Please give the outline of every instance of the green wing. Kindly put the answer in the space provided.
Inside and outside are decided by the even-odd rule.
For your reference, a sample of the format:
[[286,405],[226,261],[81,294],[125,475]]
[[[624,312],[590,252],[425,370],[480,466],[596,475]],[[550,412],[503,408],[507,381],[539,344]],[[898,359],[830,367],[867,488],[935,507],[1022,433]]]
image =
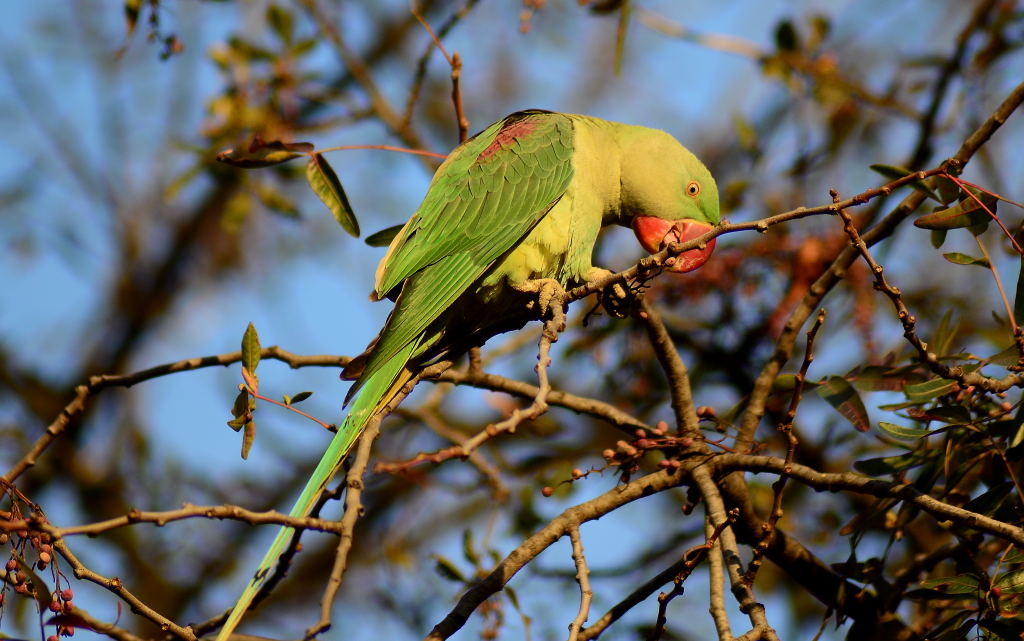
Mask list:
[[567,115],[530,111],[511,114],[455,150],[438,172],[422,204],[396,240],[378,276],[377,291],[382,296],[401,286],[398,302],[369,358],[357,386],[413,341],[501,257],[516,246],[564,194],[573,178],[573,122]]

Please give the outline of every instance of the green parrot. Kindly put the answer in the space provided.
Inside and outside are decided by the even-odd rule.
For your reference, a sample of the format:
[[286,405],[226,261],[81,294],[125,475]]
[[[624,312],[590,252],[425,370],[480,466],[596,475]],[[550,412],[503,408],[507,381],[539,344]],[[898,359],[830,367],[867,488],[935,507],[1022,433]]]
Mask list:
[[[666,132],[578,115],[529,110],[510,114],[457,147],[439,168],[421,205],[394,239],[377,270],[372,300],[390,298],[397,302],[382,331],[364,353],[348,364],[342,376],[356,379],[347,399],[355,402],[289,514],[294,517],[306,517],[370,418],[383,409],[423,366],[441,357],[457,354],[501,332],[516,329],[538,315],[526,309],[546,286],[572,287],[610,273],[590,263],[600,228],[611,223],[631,227],[645,250],[654,254],[667,243],[687,241],[705,233],[720,221],[718,191],[714,179],[700,160]],[[294,529],[283,526],[216,638],[226,641],[294,535]],[[702,249],[692,249],[670,260],[667,271],[686,272],[698,268],[709,258],[715,244],[713,239]]]

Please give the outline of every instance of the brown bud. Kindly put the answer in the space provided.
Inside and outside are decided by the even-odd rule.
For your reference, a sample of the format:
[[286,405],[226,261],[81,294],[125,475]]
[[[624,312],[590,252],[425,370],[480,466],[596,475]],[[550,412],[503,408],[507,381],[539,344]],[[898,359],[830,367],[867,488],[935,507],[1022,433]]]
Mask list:
[[602,453],[603,458],[610,462],[616,458],[616,454],[614,450],[610,449],[605,449]]
[[663,421],[659,421],[656,425],[654,430],[656,433],[663,434],[667,432],[669,426],[667,422]]
[[575,480],[581,478],[584,474],[582,470],[578,468],[574,468],[571,473],[572,478]]
[[41,551],[38,556],[39,561],[44,564],[48,564],[52,559],[52,557],[49,551]]
[[14,571],[19,567],[17,562],[14,558],[10,558],[7,562],[5,567],[7,571],[12,572],[10,571]]
[[554,491],[552,487],[548,486],[545,486],[542,490],[542,495],[545,497],[550,497],[552,496]]
[[716,418],[716,413],[715,409],[709,406],[699,406],[696,411],[699,418]]

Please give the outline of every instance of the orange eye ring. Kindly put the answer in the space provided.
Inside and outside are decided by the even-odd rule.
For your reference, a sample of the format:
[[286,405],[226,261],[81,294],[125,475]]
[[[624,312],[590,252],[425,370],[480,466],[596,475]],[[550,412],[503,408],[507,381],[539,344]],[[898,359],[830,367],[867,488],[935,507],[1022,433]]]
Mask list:
[[699,195],[701,190],[700,185],[697,181],[690,181],[686,187],[686,193],[691,197],[695,197]]

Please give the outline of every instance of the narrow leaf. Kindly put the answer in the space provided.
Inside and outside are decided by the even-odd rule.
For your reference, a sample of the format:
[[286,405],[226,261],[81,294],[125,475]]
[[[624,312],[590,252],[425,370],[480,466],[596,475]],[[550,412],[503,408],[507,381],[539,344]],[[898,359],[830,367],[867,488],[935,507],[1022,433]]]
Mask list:
[[955,264],[966,265],[977,265],[988,269],[990,265],[989,261],[984,258],[976,258],[966,254],[958,252],[943,253],[943,257],[948,261]]
[[40,613],[45,612],[49,607],[52,597],[47,585],[38,575],[30,564],[18,554],[12,554],[20,568],[27,576],[27,580],[32,582],[33,595],[36,601]]
[[243,440],[241,454],[242,459],[247,459],[249,453],[254,442],[256,434],[256,429],[255,422],[250,419],[244,424]]
[[886,422],[879,421],[879,426],[882,431],[895,438],[903,440],[915,440],[925,436],[929,433],[929,429],[908,427]]
[[283,9],[275,3],[270,5],[267,9],[267,20],[273,30],[285,44],[290,44],[292,39],[293,27],[293,18],[291,13]]
[[313,393],[310,391],[303,391],[294,395],[291,399],[290,404],[296,404],[305,400],[309,398]]
[[306,171],[306,177],[312,189],[332,213],[340,225],[352,236],[358,237],[360,232],[357,220],[336,174],[321,154],[315,153],[310,156]]
[[966,574],[961,574],[954,577],[944,577],[928,579],[921,582],[921,587],[936,589],[949,594],[962,594],[973,593],[978,590],[979,580],[977,576]]
[[258,335],[254,326],[251,321],[247,327],[243,336],[241,345],[242,359],[242,364],[250,373],[254,374],[260,361],[261,353],[261,347]]
[[126,28],[126,34],[127,38],[131,38],[135,30],[141,9],[143,0],[125,0],[123,9],[125,18]]
[[933,184],[942,202],[946,204],[956,201],[960,195],[960,188],[956,182],[945,176],[940,175],[933,178]]
[[905,386],[903,392],[910,401],[918,402],[927,401],[945,394],[952,392],[957,385],[956,381],[940,378],[934,379],[917,384]]
[[254,190],[258,198],[263,205],[272,211],[290,219],[300,219],[301,215],[297,206],[288,197],[271,185],[261,182],[254,185]]
[[854,468],[861,473],[871,476],[884,476],[896,473],[922,465],[935,455],[934,451],[928,453],[913,451],[902,455],[861,460],[854,463]]
[[381,230],[372,234],[366,238],[364,242],[368,245],[374,247],[385,247],[390,245],[393,240],[403,228],[405,224],[399,224]]
[[932,229],[930,232],[930,242],[935,249],[939,249],[944,244],[948,231],[945,229]]
[[435,562],[435,572],[443,578],[451,581],[465,584],[467,580],[465,576],[453,562],[445,557],[440,555],[433,555]]
[[258,138],[253,141],[248,150],[242,149],[229,149],[219,152],[216,157],[218,161],[234,167],[247,169],[267,167],[283,163],[306,154],[314,149],[313,145],[307,142],[289,143],[284,143],[280,141],[264,142]]
[[232,415],[236,418],[245,416],[249,409],[249,405],[248,401],[249,395],[248,390],[243,387],[239,392],[233,403],[232,410]]
[[996,578],[993,586],[1001,588],[1004,594],[1019,593],[1024,592],[1024,568],[1020,568],[1003,574]]
[[982,224],[986,225],[993,219],[988,212],[995,214],[997,199],[987,194],[981,193],[978,196],[984,207],[972,198],[968,197],[953,207],[938,210],[920,217],[913,222],[916,227],[927,229],[945,229],[964,228]]
[[828,402],[858,430],[864,432],[870,430],[870,425],[866,409],[858,393],[852,385],[840,376],[833,376],[828,379],[817,389],[817,393]]

